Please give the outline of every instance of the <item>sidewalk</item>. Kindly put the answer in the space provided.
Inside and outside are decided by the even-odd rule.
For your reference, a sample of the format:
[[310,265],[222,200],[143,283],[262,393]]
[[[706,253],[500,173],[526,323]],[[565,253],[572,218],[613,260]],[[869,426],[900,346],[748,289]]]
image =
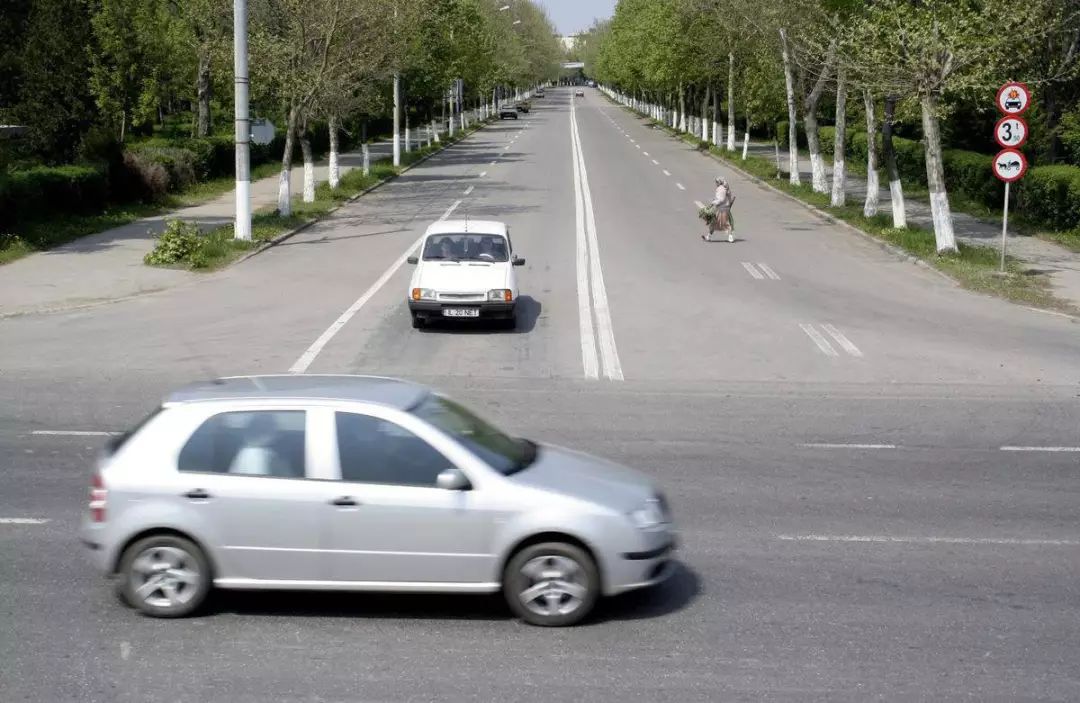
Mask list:
[[[1010,231],[1007,241],[1007,254],[1030,265],[1032,272],[1048,275],[1054,294],[1080,308],[1080,254],[1031,236],[1019,236]],[[958,240],[975,245],[989,246],[999,250],[1001,238],[1001,222],[989,222],[964,213],[953,211],[954,228]],[[929,202],[905,198],[907,219],[910,224],[933,230],[932,219]],[[848,172],[847,181],[847,200],[849,204],[861,205],[865,200],[867,183],[862,176]],[[750,142],[749,152],[775,163],[774,145]],[[803,183],[812,183],[808,151],[801,149],[799,155],[799,172]],[[886,181],[879,192],[879,212],[887,214],[891,213],[891,195]],[[781,150],[781,166],[787,172],[789,158],[786,150]],[[831,182],[831,162],[827,159],[826,170]],[[736,154],[742,153],[740,140]]]
[[[111,300],[122,299],[176,286],[198,278],[201,274],[144,265],[142,257],[153,248],[156,236],[164,229],[166,220],[178,218],[197,223],[203,230],[232,222],[234,214],[234,190],[205,203],[138,220],[127,225],[84,237],[54,249],[32,255],[0,267],[0,318],[23,314],[71,309]],[[277,204],[279,174],[252,182],[252,210]],[[362,151],[342,153],[339,158],[341,174],[362,166]],[[392,147],[390,141],[370,144],[371,163],[390,158]],[[303,163],[290,170],[291,188],[294,196],[303,192]],[[328,173],[327,161],[316,162],[315,174],[317,183],[326,181]]]

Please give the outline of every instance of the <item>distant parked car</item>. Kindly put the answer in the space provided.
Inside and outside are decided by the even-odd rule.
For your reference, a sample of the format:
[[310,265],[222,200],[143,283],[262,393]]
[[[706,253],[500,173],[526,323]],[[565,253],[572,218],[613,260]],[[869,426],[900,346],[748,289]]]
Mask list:
[[518,111],[516,106],[507,104],[499,108],[499,119],[518,119]]
[[545,92],[544,88],[541,88],[537,89],[534,95],[538,98],[544,98],[545,96]]
[[519,101],[516,106],[516,108],[519,112],[526,113],[530,112],[531,106],[531,102],[527,101]]
[[575,96],[584,96],[584,90],[579,88],[575,90]]

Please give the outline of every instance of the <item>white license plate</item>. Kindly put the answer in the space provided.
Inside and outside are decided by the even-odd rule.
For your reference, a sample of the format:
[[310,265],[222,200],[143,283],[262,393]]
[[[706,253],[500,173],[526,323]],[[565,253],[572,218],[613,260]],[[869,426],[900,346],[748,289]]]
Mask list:
[[445,308],[442,312],[443,316],[448,317],[479,317],[479,308]]

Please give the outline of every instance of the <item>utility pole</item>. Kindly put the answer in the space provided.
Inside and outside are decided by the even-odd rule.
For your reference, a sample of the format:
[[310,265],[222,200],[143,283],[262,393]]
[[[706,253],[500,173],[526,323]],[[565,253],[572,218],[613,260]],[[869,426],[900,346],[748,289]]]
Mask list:
[[235,211],[234,234],[235,239],[247,241],[251,240],[251,199],[249,88],[247,32],[247,0],[233,0],[234,22],[234,68],[235,170]]

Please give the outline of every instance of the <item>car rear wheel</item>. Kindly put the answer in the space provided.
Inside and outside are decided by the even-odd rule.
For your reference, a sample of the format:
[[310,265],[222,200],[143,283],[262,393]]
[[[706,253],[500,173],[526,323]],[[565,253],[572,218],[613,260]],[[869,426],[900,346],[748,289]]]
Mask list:
[[516,553],[508,562],[503,579],[504,594],[512,611],[525,622],[536,626],[556,627],[576,624],[591,612],[599,596],[600,585],[599,572],[593,559],[582,549],[568,543],[550,542],[528,546]]
[[152,617],[169,618],[184,617],[195,611],[203,604],[210,590],[211,578],[209,564],[201,549],[191,541],[174,535],[157,535],[140,540],[128,548],[122,556],[119,569],[120,587],[124,600],[144,614]]

